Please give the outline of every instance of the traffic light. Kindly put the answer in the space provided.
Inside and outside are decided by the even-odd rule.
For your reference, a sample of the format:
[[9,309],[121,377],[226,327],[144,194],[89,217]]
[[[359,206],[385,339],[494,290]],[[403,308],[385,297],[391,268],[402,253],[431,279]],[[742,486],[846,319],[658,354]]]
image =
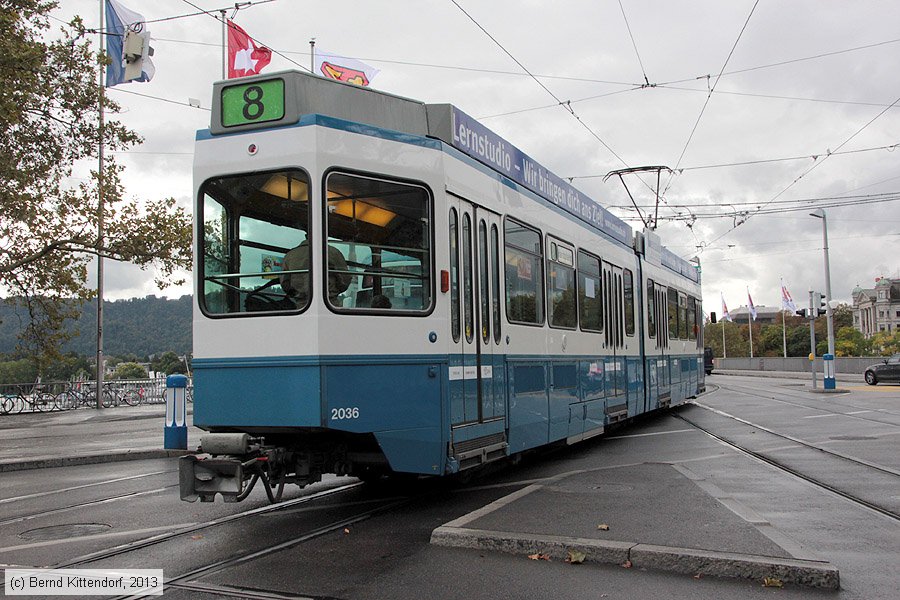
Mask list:
[[803,308],[805,309],[799,309],[795,311],[797,315],[798,315],[804,318],[807,318],[808,314],[808,309]]
[[826,315],[826,309],[827,303],[824,294],[817,292],[813,292],[813,308],[817,311],[816,316]]

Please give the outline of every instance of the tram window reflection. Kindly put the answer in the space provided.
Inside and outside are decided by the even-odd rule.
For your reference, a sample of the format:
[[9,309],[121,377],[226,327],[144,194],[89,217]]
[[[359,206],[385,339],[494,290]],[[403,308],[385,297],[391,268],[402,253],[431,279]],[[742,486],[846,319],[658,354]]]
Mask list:
[[[284,258],[287,252],[307,239],[309,218],[309,179],[303,171],[293,170],[233,175],[208,180],[201,188],[202,230],[198,238],[202,286],[201,308],[208,314],[215,315],[300,311],[308,305],[308,299],[292,298],[280,284]],[[308,266],[293,274],[294,278],[308,279],[310,270]]]
[[508,321],[529,324],[544,324],[543,296],[543,256],[541,234],[537,231],[508,218],[505,222],[506,302]]
[[574,329],[577,324],[574,254],[571,249],[561,245],[554,241],[550,241],[550,258],[548,266],[548,307],[550,327]]
[[580,324],[583,331],[599,332],[603,331],[603,307],[600,275],[601,271],[599,259],[580,250],[577,257],[578,275],[578,303],[580,315]]
[[326,178],[326,203],[325,235],[329,248],[339,250],[346,263],[343,267],[331,261],[327,268],[329,279],[335,276],[347,277],[349,282],[345,289],[338,294],[330,294],[328,301],[334,309],[351,311],[428,312],[432,308],[431,223],[431,196],[424,186],[332,171]]

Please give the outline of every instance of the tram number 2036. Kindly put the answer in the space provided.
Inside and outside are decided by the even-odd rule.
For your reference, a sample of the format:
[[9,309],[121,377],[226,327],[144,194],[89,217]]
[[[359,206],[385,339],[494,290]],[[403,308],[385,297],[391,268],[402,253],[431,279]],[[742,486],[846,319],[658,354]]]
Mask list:
[[360,411],[358,407],[349,407],[345,408],[331,408],[331,420],[336,420],[357,419],[360,415]]

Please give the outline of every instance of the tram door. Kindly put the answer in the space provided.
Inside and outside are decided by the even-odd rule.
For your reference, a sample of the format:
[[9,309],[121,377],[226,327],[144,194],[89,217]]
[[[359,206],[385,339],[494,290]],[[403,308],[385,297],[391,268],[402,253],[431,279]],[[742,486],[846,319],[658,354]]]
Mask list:
[[647,393],[647,403],[646,410],[651,410],[667,405],[670,399],[668,346],[669,342],[667,293],[667,289],[659,283],[649,279],[646,287],[647,305],[647,323],[649,339],[645,349],[648,370]]
[[602,267],[604,304],[606,308],[604,312],[604,338],[607,352],[606,369],[606,410],[609,424],[627,417],[627,382],[626,361],[623,353],[625,338],[623,272],[622,268],[603,261]]
[[[464,441],[482,439],[495,429],[502,431],[505,412],[503,400],[503,364],[498,349],[501,335],[500,308],[500,283],[502,259],[500,255],[500,219],[498,215],[460,198],[448,196],[450,200],[451,334],[450,384],[452,437],[455,446]],[[487,430],[479,425],[499,420],[501,426]]]

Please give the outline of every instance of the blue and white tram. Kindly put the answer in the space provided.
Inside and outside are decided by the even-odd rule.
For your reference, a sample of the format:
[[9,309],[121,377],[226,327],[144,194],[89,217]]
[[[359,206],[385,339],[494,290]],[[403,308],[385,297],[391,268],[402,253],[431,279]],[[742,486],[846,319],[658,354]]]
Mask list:
[[212,501],[218,492],[227,501],[242,500],[259,478],[273,500],[284,483],[309,484],[326,472],[371,477],[393,472],[443,476],[555,442],[575,442],[602,433],[610,424],[684,401],[703,388],[699,271],[663,247],[653,232],[633,234],[626,224],[504,140],[451,105],[430,105],[293,71],[215,83],[211,128],[197,133],[194,166],[195,193],[194,424],[207,431],[200,442],[204,454],[182,458],[180,473],[182,499]]

